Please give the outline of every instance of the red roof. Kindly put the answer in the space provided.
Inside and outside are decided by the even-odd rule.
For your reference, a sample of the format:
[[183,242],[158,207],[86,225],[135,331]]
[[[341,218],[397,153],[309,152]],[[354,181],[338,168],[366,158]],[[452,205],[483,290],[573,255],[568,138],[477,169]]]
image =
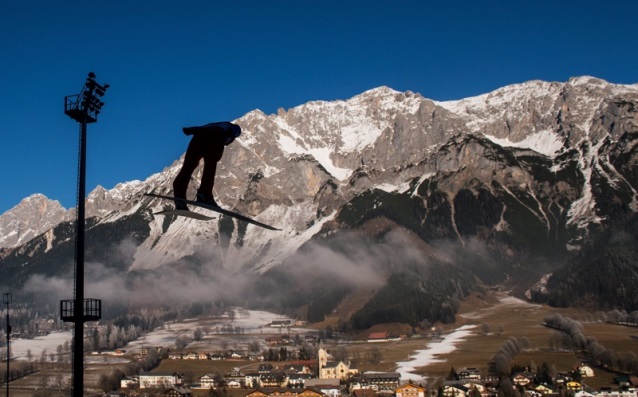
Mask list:
[[374,332],[369,334],[368,339],[386,339],[388,335],[388,333],[386,332]]

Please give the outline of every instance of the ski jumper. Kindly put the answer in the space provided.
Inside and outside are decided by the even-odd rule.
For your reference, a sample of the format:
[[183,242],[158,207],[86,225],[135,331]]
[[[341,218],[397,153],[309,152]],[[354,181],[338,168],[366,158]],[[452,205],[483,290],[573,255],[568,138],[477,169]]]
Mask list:
[[217,122],[200,126],[183,128],[184,134],[192,136],[185,155],[183,164],[181,169],[173,182],[174,196],[178,198],[186,198],[186,193],[191,176],[201,160],[204,159],[204,167],[201,180],[200,185],[197,191],[197,197],[198,201],[214,201],[213,191],[217,162],[222,158],[224,147],[233,142],[241,133],[241,129],[238,125],[228,122]]

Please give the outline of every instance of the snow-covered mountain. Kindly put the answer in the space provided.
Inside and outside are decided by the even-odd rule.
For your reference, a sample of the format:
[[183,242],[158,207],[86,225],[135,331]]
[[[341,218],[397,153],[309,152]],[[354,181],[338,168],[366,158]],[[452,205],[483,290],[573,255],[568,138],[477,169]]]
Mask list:
[[[381,86],[344,101],[310,102],[269,116],[256,109],[235,121],[242,126],[243,135],[227,149],[220,164],[215,188],[218,204],[284,229],[277,233],[221,216],[210,222],[153,215],[172,203],[143,196],[147,191],[171,196],[171,184],[181,165],[181,159],[143,181],[125,182],[108,191],[98,186],[87,198],[88,233],[99,235],[104,249],[127,241],[127,260],[117,265],[134,272],[167,266],[214,251],[221,267],[232,274],[250,269],[262,275],[295,255],[311,241],[327,241],[346,230],[377,234],[386,229],[407,230],[428,246],[445,239],[465,247],[478,239],[505,258],[535,255],[562,255],[579,248],[592,230],[609,227],[614,222],[638,211],[638,111],[638,85],[617,85],[592,77],[577,77],[565,83],[534,81],[508,86],[480,96],[441,103],[411,92],[399,92]],[[30,251],[23,244],[65,219],[62,208],[55,215],[37,216],[33,207],[22,204],[0,217],[0,247]],[[193,197],[200,169],[188,189]],[[370,222],[386,219],[383,228]],[[34,250],[45,245],[30,240]],[[50,219],[48,225],[35,219]],[[48,247],[56,246],[49,238]]]
[[0,216],[0,249],[17,247],[48,231],[60,223],[70,219],[71,213],[67,212],[58,201],[50,200],[41,194],[35,194],[24,199],[17,205]]

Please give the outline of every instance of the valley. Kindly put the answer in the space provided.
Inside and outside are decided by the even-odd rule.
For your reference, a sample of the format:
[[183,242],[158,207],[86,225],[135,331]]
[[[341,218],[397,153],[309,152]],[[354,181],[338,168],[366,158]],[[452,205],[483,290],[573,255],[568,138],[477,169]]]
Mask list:
[[[568,372],[585,359],[579,352],[561,351],[551,347],[551,338],[557,331],[542,325],[544,318],[556,314],[580,321],[587,337],[593,337],[602,345],[621,354],[638,354],[638,328],[601,322],[595,314],[576,309],[557,309],[542,305],[529,303],[512,297],[501,291],[489,291],[482,296],[474,295],[462,302],[455,324],[434,324],[429,330],[415,329],[399,324],[380,324],[367,331],[347,335],[336,333],[322,341],[321,346],[338,357],[346,357],[358,371],[400,372],[402,381],[411,380],[424,385],[429,389],[436,388],[449,376],[451,369],[477,368],[483,377],[489,374],[488,363],[506,340],[513,338],[526,338],[530,343],[510,363],[515,366],[528,367],[547,363],[559,372]],[[147,347],[162,347],[172,352],[213,354],[228,351],[259,354],[284,348],[292,352],[298,348],[294,343],[278,346],[269,345],[266,341],[290,335],[315,352],[320,345],[305,341],[305,336],[325,335],[325,330],[309,325],[284,328],[274,328],[268,325],[286,320],[282,317],[268,312],[237,309],[233,318],[217,319],[204,317],[166,324],[122,348],[122,353],[107,352],[86,356],[86,386],[99,390],[100,374],[110,374],[115,368],[125,372],[128,364],[136,360],[141,350]],[[190,383],[197,383],[201,376],[211,373],[225,374],[234,368],[240,368],[245,371],[256,370],[262,361],[242,358],[208,359],[182,359],[168,358],[168,354],[151,373],[179,372],[185,374]],[[26,392],[46,384],[53,388],[56,383],[68,381],[70,370],[69,364],[56,364],[57,358],[45,359],[37,372],[10,383],[11,387]],[[596,376],[583,381],[592,388],[614,387],[613,378],[620,373],[596,367]],[[366,342],[368,334],[384,330],[393,333],[405,332],[401,339],[374,343]],[[30,348],[37,362],[42,355],[37,348],[46,346],[42,342],[34,341]],[[19,341],[15,353],[18,361],[25,361],[24,348],[24,341]],[[176,340],[184,336],[191,341],[181,348],[176,348]],[[193,340],[192,335],[196,329],[206,329],[200,340]],[[271,361],[276,368],[292,361]],[[377,354],[379,360],[369,360],[373,351]],[[54,347],[46,345],[49,353],[57,351]],[[57,333],[54,341],[62,341]]]

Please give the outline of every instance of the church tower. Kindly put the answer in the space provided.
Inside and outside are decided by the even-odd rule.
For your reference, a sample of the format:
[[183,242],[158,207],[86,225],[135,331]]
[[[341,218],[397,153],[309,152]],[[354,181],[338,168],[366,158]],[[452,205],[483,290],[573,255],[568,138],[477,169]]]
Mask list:
[[321,373],[321,369],[326,367],[328,360],[328,354],[326,350],[321,347],[318,350],[317,354],[318,364],[318,369],[319,373]]

